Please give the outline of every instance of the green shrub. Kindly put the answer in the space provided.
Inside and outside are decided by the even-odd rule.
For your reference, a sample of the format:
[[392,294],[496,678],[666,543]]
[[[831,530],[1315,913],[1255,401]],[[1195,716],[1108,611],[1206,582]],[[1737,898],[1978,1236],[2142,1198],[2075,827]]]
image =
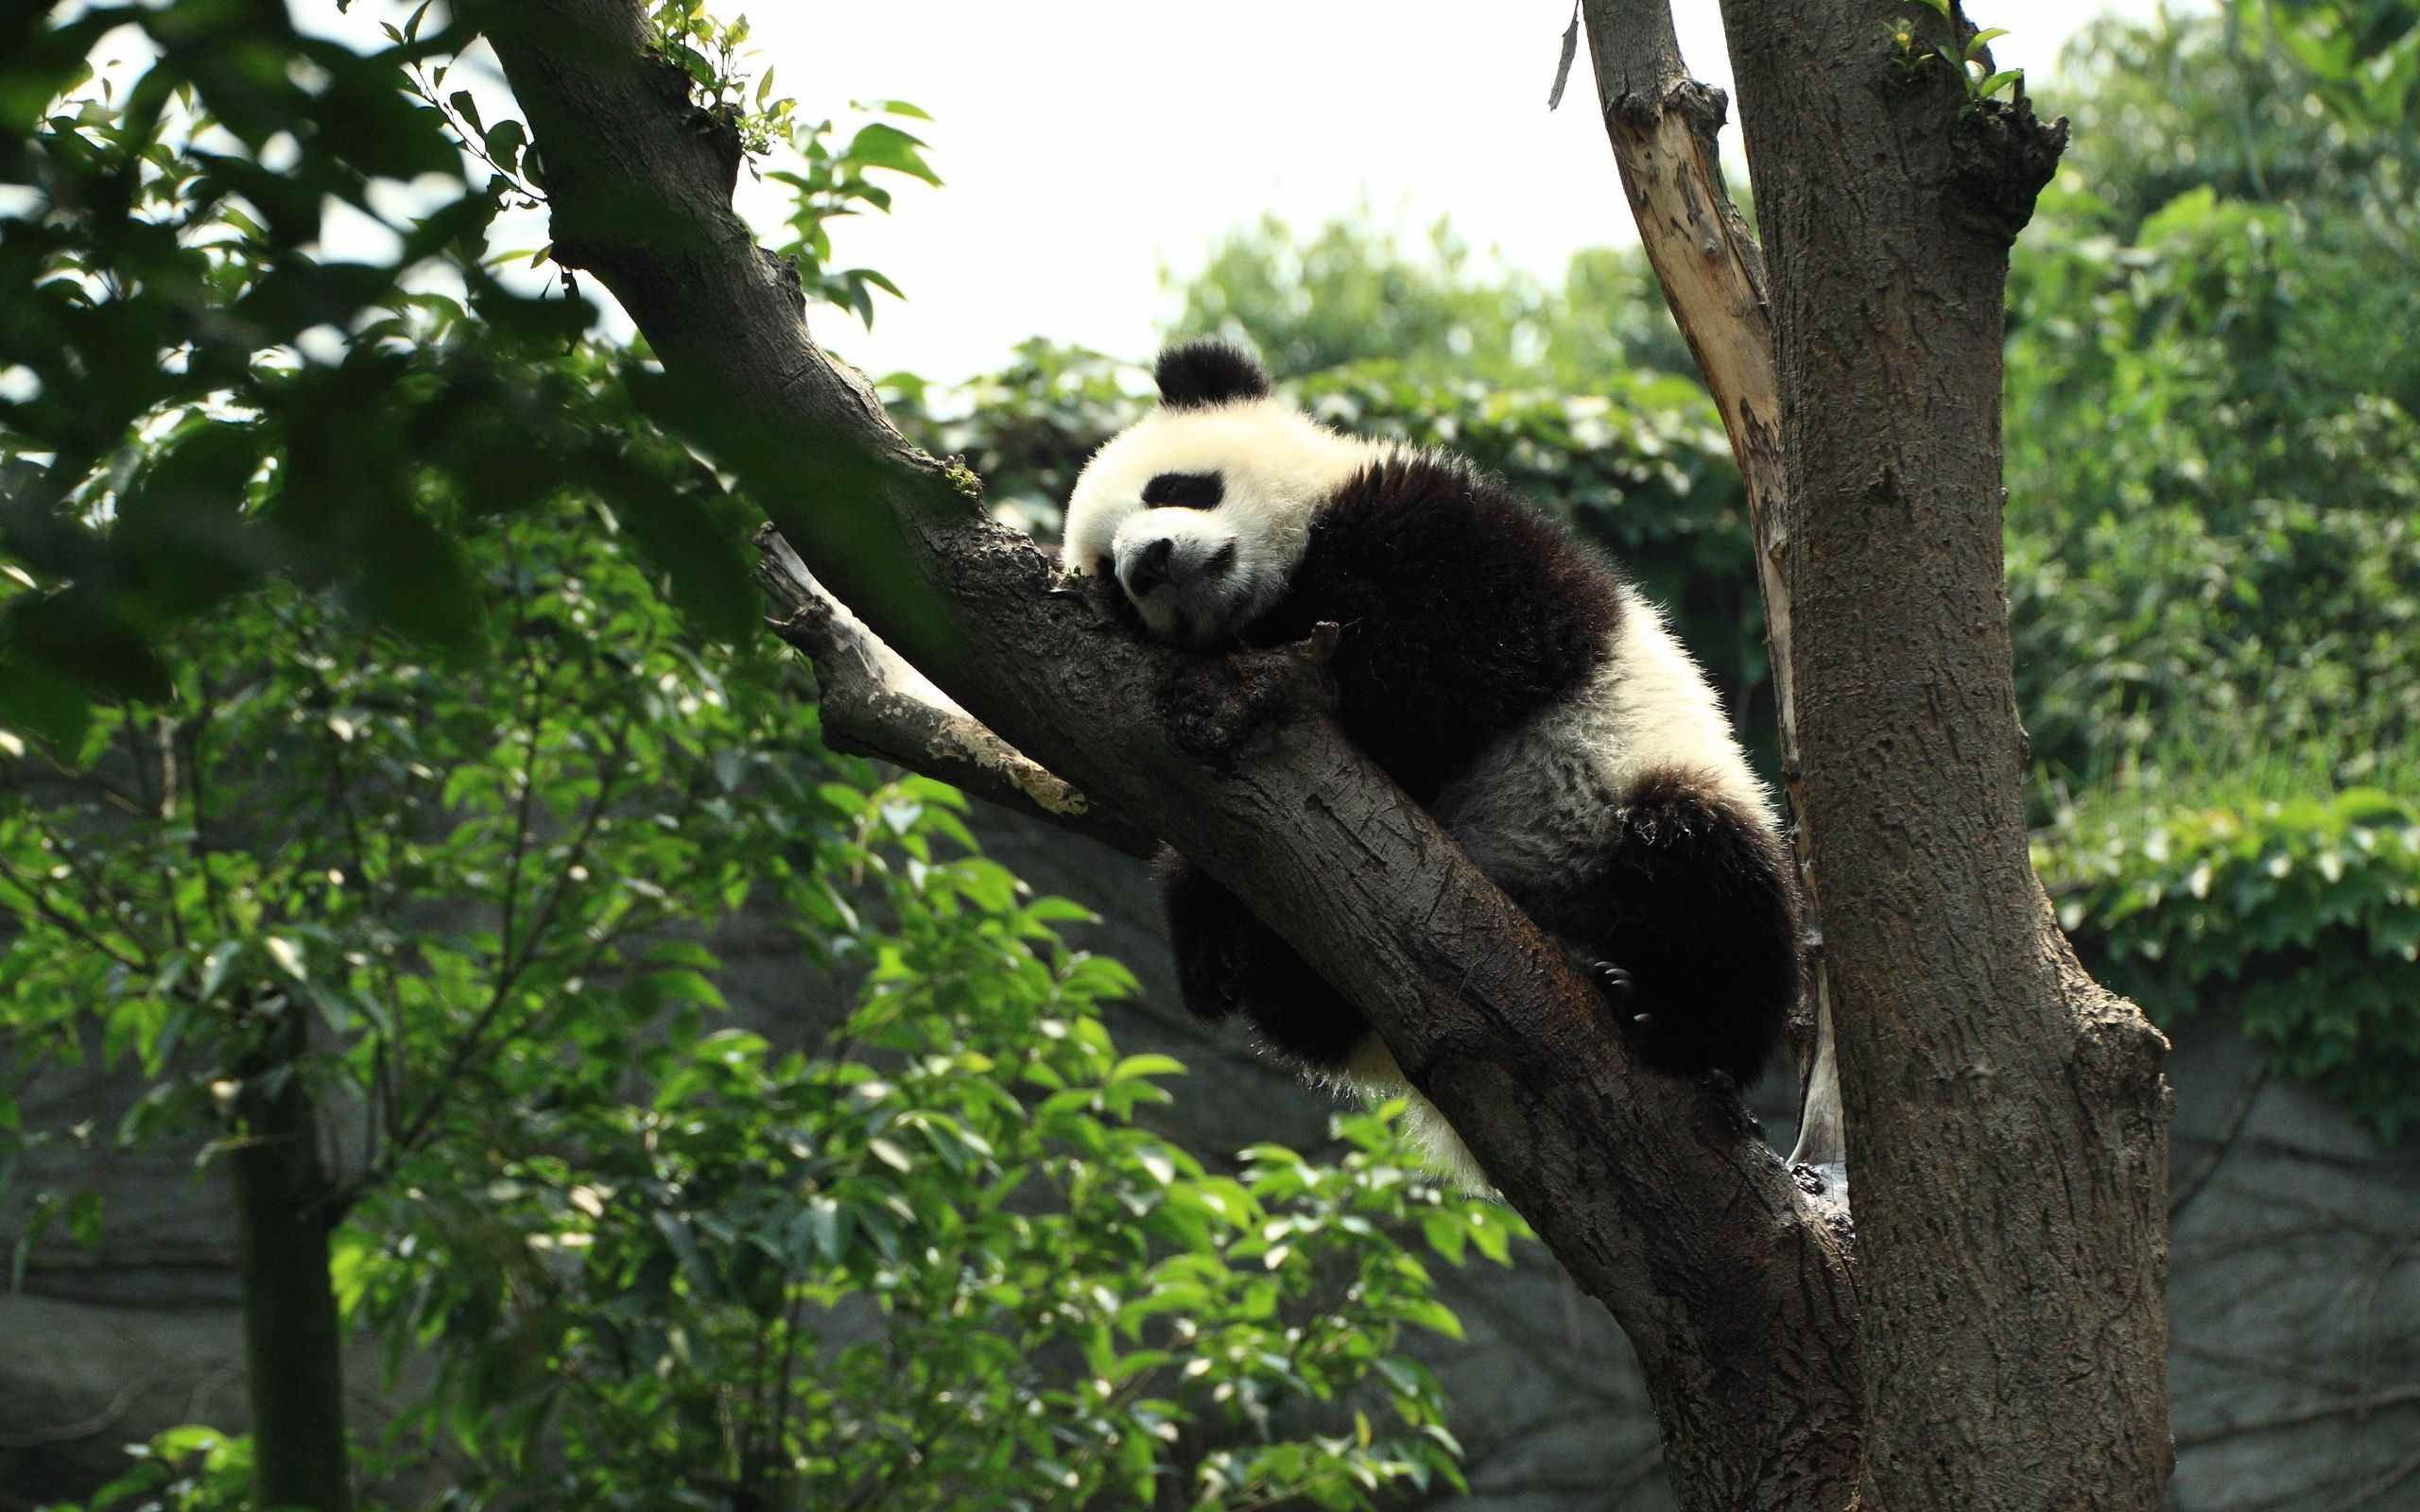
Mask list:
[[2215,1012],[2233,1014],[2281,1071],[2340,1100],[2391,1143],[2420,1117],[2420,800],[2359,788],[2331,797],[2169,807],[2126,816],[2068,818],[2036,843],[2035,863],[2057,902],[2062,920],[2101,982],[2136,999],[2163,1025]]

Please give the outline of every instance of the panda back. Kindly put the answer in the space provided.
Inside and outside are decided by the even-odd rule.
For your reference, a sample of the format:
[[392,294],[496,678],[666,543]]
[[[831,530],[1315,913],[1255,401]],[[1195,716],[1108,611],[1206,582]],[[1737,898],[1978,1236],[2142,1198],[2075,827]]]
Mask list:
[[1324,620],[1341,631],[1330,666],[1345,732],[1424,806],[1507,733],[1577,693],[1601,666],[1624,610],[1619,583],[1606,562],[1556,521],[1455,457],[1405,451],[1373,460],[1319,502],[1302,557],[1282,598],[1246,632],[1253,644],[1280,644],[1301,640]]

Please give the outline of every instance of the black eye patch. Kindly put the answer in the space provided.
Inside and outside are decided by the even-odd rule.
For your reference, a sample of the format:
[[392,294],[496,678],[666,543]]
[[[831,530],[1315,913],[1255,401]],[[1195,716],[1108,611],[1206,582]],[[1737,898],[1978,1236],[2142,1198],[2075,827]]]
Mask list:
[[1222,474],[1215,472],[1163,472],[1152,477],[1142,490],[1141,500],[1147,506],[1206,509],[1218,507],[1223,497]]

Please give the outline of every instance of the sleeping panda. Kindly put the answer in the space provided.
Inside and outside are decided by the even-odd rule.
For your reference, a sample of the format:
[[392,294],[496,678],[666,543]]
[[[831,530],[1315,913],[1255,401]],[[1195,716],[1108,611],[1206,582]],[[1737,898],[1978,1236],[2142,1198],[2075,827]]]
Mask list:
[[[1195,650],[1289,644],[1329,621],[1341,628],[1328,662],[1342,730],[1460,843],[1474,862],[1590,973],[1647,1064],[1681,1075],[1723,1071],[1744,1087],[1768,1060],[1800,989],[1795,872],[1771,808],[1705,678],[1638,590],[1562,525],[1454,455],[1339,435],[1275,398],[1264,370],[1237,349],[1206,340],[1172,347],[1156,363],[1160,408],[1103,445],[1078,478],[1064,521],[1065,559],[1137,633]],[[1442,1167],[1474,1186],[1484,1178],[1434,1108],[1414,1092],[1366,1019],[1234,895],[1170,851],[1158,868],[1183,996],[1189,1011],[1210,1022],[1241,1015],[1272,1049],[1331,1083],[1411,1099],[1414,1124]]]

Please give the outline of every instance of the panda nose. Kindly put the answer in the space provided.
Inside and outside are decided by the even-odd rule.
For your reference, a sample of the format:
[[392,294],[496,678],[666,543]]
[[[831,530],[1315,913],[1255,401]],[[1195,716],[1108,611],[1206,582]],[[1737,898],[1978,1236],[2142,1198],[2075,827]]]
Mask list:
[[1150,542],[1130,558],[1124,575],[1126,586],[1130,594],[1139,597],[1171,581],[1170,566],[1174,541],[1169,538],[1163,537]]

